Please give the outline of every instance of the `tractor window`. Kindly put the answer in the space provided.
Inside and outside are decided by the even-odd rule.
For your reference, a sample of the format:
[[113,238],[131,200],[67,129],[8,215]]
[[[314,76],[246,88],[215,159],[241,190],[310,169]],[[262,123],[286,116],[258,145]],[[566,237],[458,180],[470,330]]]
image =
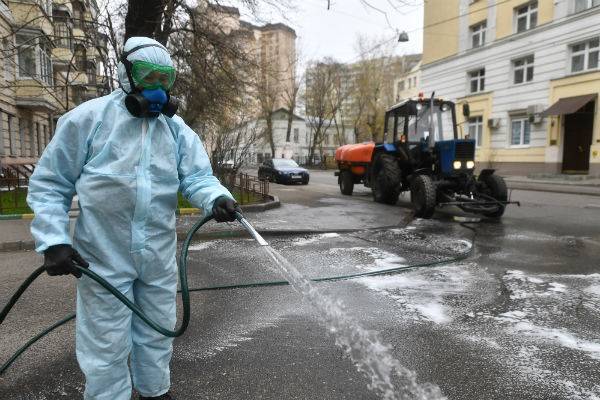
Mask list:
[[390,142],[393,141],[394,129],[394,121],[395,117],[393,113],[387,113],[386,116],[387,118],[385,128],[384,137],[384,141]]
[[451,110],[443,111],[439,110],[436,115],[437,116],[436,133],[436,140],[450,140],[454,139],[454,128]]
[[420,109],[417,110],[417,116],[409,116],[408,138],[409,142],[417,142],[428,137],[432,127],[435,134],[435,140],[450,140],[454,138],[454,128],[452,110],[450,107],[444,107],[434,106],[433,120],[431,120],[431,114],[429,104],[422,104]]
[[417,142],[424,138],[428,133],[428,128],[424,120],[420,120],[419,116],[412,115],[409,116],[408,133],[408,142]]

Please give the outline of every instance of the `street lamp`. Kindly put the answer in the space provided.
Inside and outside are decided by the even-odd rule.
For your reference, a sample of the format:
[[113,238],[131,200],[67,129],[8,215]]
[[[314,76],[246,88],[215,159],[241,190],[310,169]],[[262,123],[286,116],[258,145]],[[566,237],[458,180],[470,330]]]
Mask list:
[[408,35],[406,31],[401,31],[403,32],[399,33],[398,42],[408,42],[409,40],[409,39]]

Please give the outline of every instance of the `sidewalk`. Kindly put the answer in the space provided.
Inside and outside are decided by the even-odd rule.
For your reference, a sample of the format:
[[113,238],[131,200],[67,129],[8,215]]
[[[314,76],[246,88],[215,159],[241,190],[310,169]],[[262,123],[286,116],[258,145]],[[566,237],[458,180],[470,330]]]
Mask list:
[[522,176],[505,176],[504,178],[509,189],[537,191],[572,194],[600,196],[600,177],[595,176],[577,175],[561,175],[539,174],[538,175]]

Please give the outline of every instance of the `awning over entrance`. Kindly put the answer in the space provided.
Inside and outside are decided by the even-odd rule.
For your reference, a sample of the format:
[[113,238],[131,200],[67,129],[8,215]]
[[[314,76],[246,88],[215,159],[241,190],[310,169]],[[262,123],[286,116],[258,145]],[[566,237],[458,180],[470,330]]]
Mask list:
[[591,95],[586,95],[564,98],[559,99],[559,100],[547,109],[540,114],[540,116],[561,115],[575,113],[589,102],[596,99],[597,94],[589,94]]

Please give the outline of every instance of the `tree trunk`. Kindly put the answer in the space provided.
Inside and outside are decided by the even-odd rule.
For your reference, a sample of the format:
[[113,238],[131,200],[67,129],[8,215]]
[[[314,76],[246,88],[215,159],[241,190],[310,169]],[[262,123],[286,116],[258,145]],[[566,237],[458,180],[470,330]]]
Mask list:
[[161,24],[166,0],[129,0],[127,14],[125,20],[125,40],[131,37],[138,36],[142,36],[154,38],[157,32],[161,32]]
[[289,109],[288,111],[287,128],[286,137],[286,142],[291,142],[291,132],[293,123],[295,106],[295,102],[289,104],[290,111]]
[[272,158],[276,158],[275,153],[275,145],[273,135],[273,126],[272,115],[268,115],[266,119],[267,128],[266,132],[268,137],[271,150]]

